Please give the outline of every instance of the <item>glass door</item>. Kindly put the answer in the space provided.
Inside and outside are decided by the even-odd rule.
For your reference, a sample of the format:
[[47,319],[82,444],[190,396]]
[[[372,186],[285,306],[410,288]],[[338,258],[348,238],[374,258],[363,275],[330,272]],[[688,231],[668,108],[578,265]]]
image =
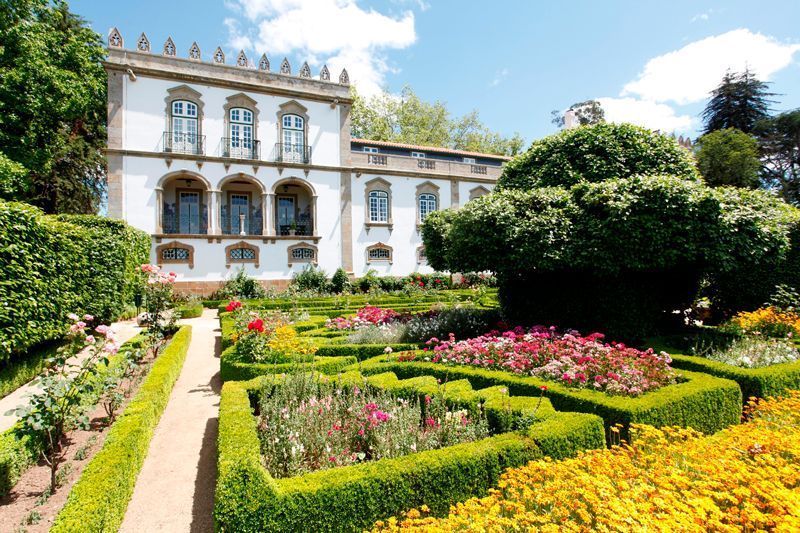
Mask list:
[[244,193],[231,193],[229,197],[230,213],[230,222],[231,234],[247,234],[249,227],[249,195]]
[[288,235],[290,230],[292,229],[292,225],[296,223],[295,216],[295,198],[292,196],[277,196],[277,223],[281,235]]
[[200,234],[200,193],[191,191],[181,191],[179,194],[179,203],[178,207],[179,215],[179,233],[184,234]]
[[284,129],[283,134],[284,137],[283,142],[283,160],[290,162],[304,162],[303,154],[304,148],[304,132],[301,130],[292,130]]

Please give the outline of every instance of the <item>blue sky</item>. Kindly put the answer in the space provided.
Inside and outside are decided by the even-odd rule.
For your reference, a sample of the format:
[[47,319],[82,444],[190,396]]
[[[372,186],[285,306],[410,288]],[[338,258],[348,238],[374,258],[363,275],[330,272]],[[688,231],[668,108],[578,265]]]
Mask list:
[[326,63],[335,76],[344,65],[361,92],[372,93],[383,87],[395,93],[408,84],[425,100],[444,100],[455,115],[477,109],[488,126],[507,135],[518,131],[529,142],[555,131],[549,112],[589,98],[600,98],[610,120],[637,122],[650,127],[694,136],[701,125],[699,118],[707,94],[728,66],[738,70],[747,64],[777,92],[775,110],[800,108],[800,1],[605,1],[573,0],[569,2],[429,0],[255,0],[110,2],[102,0],[71,0],[71,9],[87,19],[104,37],[112,26],[118,26],[130,48],[143,30],[157,50],[170,35],[184,57],[195,39],[207,60],[219,44],[231,58],[243,47],[252,60],[267,52],[274,67],[287,55],[295,71],[307,59],[316,73]]

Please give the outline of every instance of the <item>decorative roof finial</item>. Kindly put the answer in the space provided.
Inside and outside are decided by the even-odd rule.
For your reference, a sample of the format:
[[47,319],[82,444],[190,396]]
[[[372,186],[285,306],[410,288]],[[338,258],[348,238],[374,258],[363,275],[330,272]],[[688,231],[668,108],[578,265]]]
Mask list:
[[176,46],[170,36],[168,38],[164,45],[163,51],[163,55],[168,56],[176,56]]
[[268,59],[266,54],[263,54],[259,62],[259,70],[268,72],[270,69],[270,63]]
[[299,72],[299,76],[302,78],[309,78],[311,77],[311,73],[310,68],[307,62],[304,62]]
[[323,67],[320,73],[320,79],[324,81],[329,81],[330,79],[330,73],[328,69],[327,65],[323,65]]
[[247,67],[248,63],[248,61],[245,52],[241,49],[237,57],[237,65],[240,67]]
[[194,41],[193,43],[189,50],[189,59],[197,61],[201,61],[201,51],[198,44]]
[[214,62],[217,63],[224,64],[225,62],[225,55],[221,48],[219,46],[215,51],[213,57]]
[[137,49],[142,52],[151,52],[151,47],[150,42],[145,33],[143,32],[140,36],[137,42]]
[[288,75],[291,74],[291,68],[289,62],[287,58],[284,58],[284,59],[281,64],[280,69],[280,73]]
[[339,77],[339,83],[345,85],[349,85],[350,83],[349,76],[346,70],[347,69],[343,69]]
[[108,43],[109,47],[122,48],[124,47],[124,42],[122,37],[118,29],[115,26],[110,32],[108,38]]

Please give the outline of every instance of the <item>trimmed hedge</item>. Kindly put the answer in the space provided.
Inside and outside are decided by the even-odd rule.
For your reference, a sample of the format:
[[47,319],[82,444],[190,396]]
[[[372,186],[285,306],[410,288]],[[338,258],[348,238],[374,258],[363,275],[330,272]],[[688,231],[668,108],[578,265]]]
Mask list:
[[361,361],[380,355],[384,354],[387,347],[392,348],[393,352],[409,351],[418,349],[420,345],[413,343],[383,344],[361,344],[334,343],[320,345],[316,353],[317,357],[351,356]]
[[228,346],[222,353],[220,357],[220,376],[222,381],[241,381],[250,380],[266,374],[302,372],[312,370],[329,374],[334,374],[357,362],[356,358],[351,356],[331,357],[314,357],[313,362],[263,363],[247,363],[237,360],[234,346]]
[[3,364],[0,364],[0,398],[5,397],[23,385],[29,382],[41,373],[45,366],[47,359],[53,356],[60,345],[58,342],[49,342],[32,349],[25,353],[16,355]]
[[30,205],[0,201],[0,329],[0,363],[44,342],[59,339],[68,325],[67,314],[71,312],[94,314],[98,323],[115,319],[132,300],[135,267],[149,259],[150,236],[121,222],[86,216],[47,216]]
[[177,312],[181,319],[188,319],[201,317],[204,309],[204,307],[199,303],[192,305],[181,306],[177,308]]
[[116,531],[121,524],[134,489],[136,479],[146,456],[154,430],[165,408],[174,384],[182,369],[188,350],[191,337],[191,326],[182,326],[156,360],[136,395],[110,430],[103,447],[89,463],[70,493],[67,502],[55,519],[51,532],[94,531]]
[[[450,505],[472,496],[485,494],[506,468],[523,464],[551,452],[558,457],[569,455],[581,447],[595,448],[604,446],[602,423],[596,416],[574,413],[553,413],[522,432],[504,433],[478,441],[396,458],[325,470],[285,479],[273,479],[261,464],[259,439],[249,393],[259,390],[267,377],[249,382],[227,382],[222,389],[218,454],[218,473],[214,514],[217,531],[362,531],[378,520],[424,504],[439,514],[446,512]],[[371,380],[376,387],[381,379],[398,387],[414,387],[385,375]],[[528,404],[537,402],[539,398],[527,398]]]
[[742,414],[742,393],[736,382],[700,373],[684,371],[679,373],[683,382],[666,386],[638,397],[615,396],[592,390],[570,388],[559,383],[530,376],[522,376],[498,370],[424,362],[399,362],[394,354],[390,357],[380,356],[360,363],[358,368],[365,374],[392,372],[403,378],[425,375],[434,376],[442,380],[467,379],[476,387],[503,385],[514,395],[534,395],[543,386],[547,387],[546,395],[557,410],[590,413],[601,416],[607,429],[616,424],[623,425],[623,438],[627,433],[627,429],[631,423],[648,424],[656,427],[669,426],[681,426],[690,427],[706,433],[712,433],[739,422]]

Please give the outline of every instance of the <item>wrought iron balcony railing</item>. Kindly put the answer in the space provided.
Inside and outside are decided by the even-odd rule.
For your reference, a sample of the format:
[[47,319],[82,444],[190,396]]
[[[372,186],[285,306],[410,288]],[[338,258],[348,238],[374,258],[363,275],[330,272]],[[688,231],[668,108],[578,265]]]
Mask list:
[[260,159],[260,141],[256,140],[240,138],[222,138],[222,156],[228,158],[254,160]]
[[282,162],[308,164],[311,162],[311,147],[307,145],[294,144],[276,143],[275,148],[274,158],[276,162]]
[[175,131],[169,132],[163,132],[163,148],[164,152],[198,155],[204,155],[205,151],[205,136],[192,133],[180,132]]

